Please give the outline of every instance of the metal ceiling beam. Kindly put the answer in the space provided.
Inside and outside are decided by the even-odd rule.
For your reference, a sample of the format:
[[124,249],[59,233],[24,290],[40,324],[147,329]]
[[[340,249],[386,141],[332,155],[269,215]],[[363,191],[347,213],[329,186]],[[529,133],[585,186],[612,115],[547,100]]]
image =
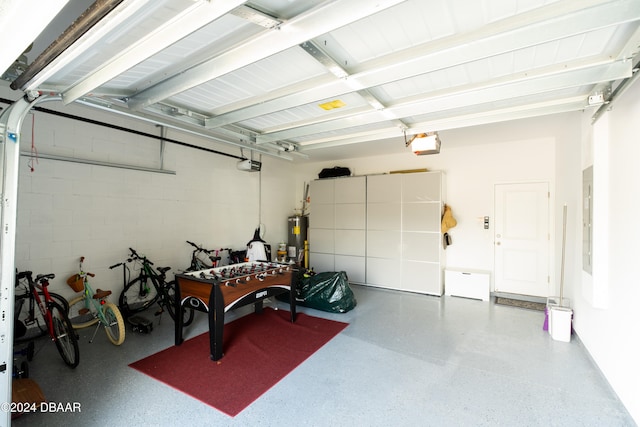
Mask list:
[[[350,74],[339,64],[332,57],[313,41],[309,41],[299,45],[317,61],[322,65],[330,72],[337,77],[343,79],[348,78]],[[367,89],[362,89],[356,92],[375,110],[382,110],[386,107]]]
[[285,152],[298,155],[300,154],[296,152],[297,144],[286,141],[276,141],[267,143],[258,148],[254,145],[255,143],[257,132],[235,125],[230,125],[223,127],[217,128],[213,131],[205,129],[203,125],[204,119],[198,114],[182,108],[161,104],[155,104],[145,109],[145,113],[156,117],[160,120],[170,121],[176,123],[176,125],[183,124],[194,129],[200,129],[206,133],[215,133],[217,138],[232,141],[238,141],[243,144],[243,148],[256,150],[273,148],[276,152]]
[[[558,72],[554,73],[548,69],[540,70],[536,73],[529,71],[525,77],[522,73],[504,78],[500,78],[474,85],[466,85],[436,92],[428,95],[420,95],[413,99],[403,100],[385,109],[386,116],[398,119],[435,112],[491,102],[501,101],[515,97],[523,97],[575,87],[594,84],[604,81],[611,81],[629,77],[633,66],[629,60],[585,68],[583,61],[576,64],[554,66]],[[347,115],[342,118],[320,123],[316,123],[258,136],[256,140],[259,144],[286,139],[293,139],[317,133],[340,130],[351,127],[367,125],[381,121],[380,112],[376,111],[355,116]]]
[[367,0],[334,0],[327,2],[280,25],[277,30],[269,30],[249,40],[241,46],[231,49],[220,55],[170,78],[133,96],[129,101],[129,107],[138,110],[248,65],[295,46],[306,41],[401,3],[406,0],[381,0],[374,2]]
[[244,0],[237,0],[221,2],[210,2],[201,0],[191,6],[160,26],[132,45],[118,56],[103,64],[69,89],[62,93],[64,102],[68,104],[90,92],[127,70],[190,34],[233,10],[236,7],[244,3]]
[[[549,101],[497,109],[491,103],[481,107],[475,106],[472,112],[461,109],[443,112],[442,117],[432,120],[422,121],[411,125],[407,133],[425,132],[425,130],[446,130],[527,118],[584,110],[584,97],[579,96]],[[402,131],[396,127],[390,127],[381,130],[360,132],[341,136],[328,137],[299,143],[300,149],[303,153],[315,150],[386,139],[398,138],[399,143],[404,144]]]
[[609,111],[613,108],[613,104],[618,100],[623,93],[627,91],[630,86],[635,83],[640,76],[640,64],[636,64],[633,69],[633,74],[630,78],[625,79],[618,85],[609,98],[605,104],[600,106],[596,112],[593,115],[591,120],[593,125],[606,111]]
[[563,37],[581,34],[620,23],[640,20],[640,2],[633,0],[603,1],[592,0],[587,2],[571,1],[560,2],[507,19],[468,33],[444,38],[382,57],[361,65],[348,78],[325,82],[309,83],[309,87],[284,96],[277,94],[269,101],[262,100],[252,106],[216,116],[206,120],[206,127],[212,128],[250,119],[255,117],[369,88],[474,61],[557,40]]
[[82,98],[75,101],[78,104],[116,114],[163,126],[219,143],[225,144],[253,151],[278,158],[291,161],[292,157],[279,151],[270,150],[265,147],[261,147],[224,138],[219,135],[200,126],[181,121],[176,118],[172,119],[164,115],[158,116],[151,113],[132,111],[125,107],[114,104],[106,103],[102,100],[89,98]]

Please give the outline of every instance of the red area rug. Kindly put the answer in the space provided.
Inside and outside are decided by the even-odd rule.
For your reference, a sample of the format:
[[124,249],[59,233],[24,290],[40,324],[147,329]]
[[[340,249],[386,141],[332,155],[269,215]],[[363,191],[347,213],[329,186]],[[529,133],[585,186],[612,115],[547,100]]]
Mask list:
[[296,323],[291,323],[289,311],[265,308],[262,314],[252,313],[225,325],[223,345],[224,357],[216,362],[210,359],[208,332],[188,340],[179,346],[173,346],[129,365],[134,368],[233,417],[243,410],[345,328],[348,324],[298,313]]

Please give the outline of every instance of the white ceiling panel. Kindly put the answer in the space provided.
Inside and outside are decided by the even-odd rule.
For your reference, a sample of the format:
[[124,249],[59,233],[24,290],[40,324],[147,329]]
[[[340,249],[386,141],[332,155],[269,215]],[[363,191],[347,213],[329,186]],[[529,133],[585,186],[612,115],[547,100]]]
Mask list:
[[[42,39],[57,41],[16,76],[8,73],[13,89],[58,92],[66,103],[77,101],[86,106],[111,107],[111,111],[179,128],[237,146],[280,157],[284,151],[295,160],[338,158],[360,144],[380,146],[375,152],[398,152],[404,135],[592,108],[588,96],[605,87],[614,87],[631,77],[637,67],[640,38],[640,0],[376,0],[268,0],[212,2],[203,0],[127,0],[114,7],[97,1],[68,28],[73,42],[60,41],[59,34],[41,34]],[[318,105],[339,100],[344,106],[324,110]],[[89,23],[84,15],[105,15],[97,22]],[[84,5],[76,14],[76,19],[86,5],[86,0],[69,0]]]
[[261,97],[268,93],[296,83],[328,74],[327,70],[300,49],[293,48],[249,65],[232,73],[224,75],[219,78],[171,97],[168,101],[183,105],[198,105],[200,111],[212,114],[219,114],[223,112],[226,105],[235,105],[243,101]]

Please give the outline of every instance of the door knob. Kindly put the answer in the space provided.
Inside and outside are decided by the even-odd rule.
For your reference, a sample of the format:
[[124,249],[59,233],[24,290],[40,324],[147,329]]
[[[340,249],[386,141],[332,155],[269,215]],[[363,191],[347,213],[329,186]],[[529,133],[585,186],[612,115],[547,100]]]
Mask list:
[[501,242],[497,241],[499,242],[496,242],[496,245],[501,245]]

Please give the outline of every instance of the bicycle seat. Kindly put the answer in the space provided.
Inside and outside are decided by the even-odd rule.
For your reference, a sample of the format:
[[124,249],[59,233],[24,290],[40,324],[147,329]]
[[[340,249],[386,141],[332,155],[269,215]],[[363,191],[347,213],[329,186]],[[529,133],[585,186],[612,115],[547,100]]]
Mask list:
[[105,290],[97,289],[93,296],[94,299],[102,299],[112,294],[112,291],[108,290]]
[[[55,274],[53,273],[49,273],[51,274],[41,274],[37,275],[35,280],[38,282],[41,282],[46,281],[46,280],[55,278]],[[45,285],[45,283],[41,283],[44,285]]]
[[158,267],[157,269],[160,273],[164,273],[171,269],[171,267]]
[[32,275],[32,272],[30,271],[25,271],[17,273],[16,278],[17,280],[22,279],[24,278]]

